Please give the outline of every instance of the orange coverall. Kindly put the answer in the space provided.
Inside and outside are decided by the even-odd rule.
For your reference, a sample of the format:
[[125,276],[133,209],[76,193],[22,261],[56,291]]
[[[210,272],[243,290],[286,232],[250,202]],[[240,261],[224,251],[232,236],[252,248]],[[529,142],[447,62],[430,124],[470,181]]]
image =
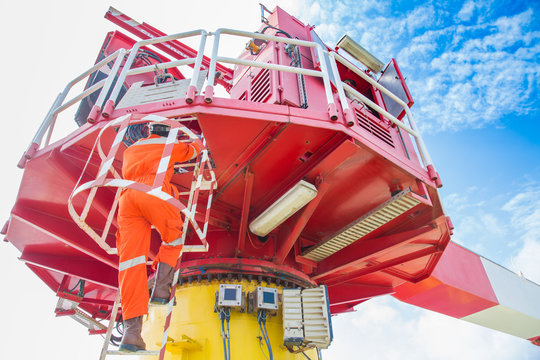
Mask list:
[[[122,192],[119,201],[117,243],[119,259],[119,283],[121,294],[122,309],[124,320],[147,314],[149,298],[148,292],[146,264],[149,253],[151,234],[151,224],[159,233],[163,242],[153,264],[154,268],[158,262],[163,262],[175,267],[183,245],[173,246],[164,245],[177,239],[181,236],[183,222],[179,210],[170,204],[158,198],[136,190],[127,189]],[[152,186],[164,148],[166,138],[155,135],[150,135],[127,148],[124,153],[122,171],[124,179],[131,180]],[[174,172],[174,164],[178,162],[184,162],[193,158],[200,152],[201,148],[197,143],[186,144],[178,141],[174,146],[168,166],[162,189],[174,197],[178,191],[170,182]]]

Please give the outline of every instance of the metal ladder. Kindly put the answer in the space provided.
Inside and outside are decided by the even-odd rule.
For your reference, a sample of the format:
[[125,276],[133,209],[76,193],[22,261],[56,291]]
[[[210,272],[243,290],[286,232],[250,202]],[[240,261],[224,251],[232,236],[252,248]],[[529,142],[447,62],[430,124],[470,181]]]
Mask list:
[[[88,164],[96,148],[102,161],[96,179],[79,185],[84,174],[84,170],[68,201],[69,212],[74,221],[101,247],[109,254],[116,254],[117,250],[106,243],[108,232],[118,205],[118,199],[122,188],[128,188],[145,192],[150,195],[155,196],[177,207],[184,216],[183,231],[180,243],[183,247],[179,260],[184,252],[208,252],[208,245],[206,238],[213,193],[217,182],[203,137],[204,148],[198,156],[195,163],[183,164],[179,167],[193,167],[193,178],[189,193],[181,193],[184,195],[189,194],[187,206],[161,190],[166,172],[167,164],[161,164],[169,161],[173,145],[177,138],[178,132],[181,131],[193,140],[197,137],[192,131],[175,121],[155,115],[147,115],[140,118],[136,118],[130,114],[111,121],[102,129],[97,138],[84,169]],[[171,129],[163,152],[159,168],[153,186],[146,185],[123,179],[113,167],[113,161],[129,124],[145,122],[160,122],[170,125]],[[159,356],[160,360],[164,359],[172,310],[174,303],[175,291],[180,271],[180,262],[178,260],[174,275],[165,323],[161,347],[159,351],[122,352],[108,349],[120,303],[120,293],[118,292],[111,314],[100,359],[104,360],[109,355]],[[101,236],[86,223],[86,218],[89,212],[96,193],[99,187],[117,187],[116,195]],[[200,191],[208,191],[208,196],[204,223],[201,229],[195,218]],[[111,126],[119,127],[116,137],[107,155],[103,151],[100,140],[102,134]],[[73,198],[84,191],[89,191],[83,211],[79,214],[73,206]],[[184,245],[189,223],[201,241],[201,245]],[[204,179],[204,173],[210,175],[210,179]],[[114,175],[112,179],[106,177],[110,173]]]

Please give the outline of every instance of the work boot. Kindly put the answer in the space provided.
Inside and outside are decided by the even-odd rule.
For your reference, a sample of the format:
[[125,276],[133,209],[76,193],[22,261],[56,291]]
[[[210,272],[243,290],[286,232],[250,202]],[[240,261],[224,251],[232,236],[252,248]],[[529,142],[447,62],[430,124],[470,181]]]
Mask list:
[[162,262],[159,262],[157,268],[157,273],[155,277],[155,282],[152,294],[150,301],[151,304],[159,304],[163,305],[168,303],[170,298],[170,292],[175,270],[172,266]]
[[124,334],[120,345],[118,350],[125,352],[135,352],[147,349],[144,341],[141,336],[142,326],[142,322],[143,316],[133,318],[129,319],[123,321],[124,327]]

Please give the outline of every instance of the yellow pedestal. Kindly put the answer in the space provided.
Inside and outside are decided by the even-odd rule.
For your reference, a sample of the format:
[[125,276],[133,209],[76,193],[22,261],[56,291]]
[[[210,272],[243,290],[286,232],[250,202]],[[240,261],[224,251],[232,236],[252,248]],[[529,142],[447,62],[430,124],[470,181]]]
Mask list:
[[[171,360],[191,360],[224,359],[224,352],[219,313],[214,312],[215,294],[219,287],[220,282],[215,279],[211,282],[205,281],[182,285],[177,289],[176,296],[177,305],[173,309],[171,323],[168,335],[167,353],[164,359]],[[238,310],[232,310],[229,326],[230,332],[230,360],[237,360],[246,359],[253,360],[262,360],[269,359],[268,351],[259,329],[256,314],[242,313]],[[166,316],[167,306],[151,306],[143,324],[143,337],[147,345],[147,350],[159,350],[163,333],[163,327]],[[282,314],[280,309],[276,316],[269,316],[266,322],[266,326],[272,349],[274,360],[306,359],[305,355],[290,353],[283,345],[283,337]],[[229,283],[241,284],[243,292],[247,293],[255,290],[257,286],[278,287],[274,284],[269,285],[244,280]],[[310,359],[318,359],[314,349],[305,352]],[[140,360],[151,358],[139,356]]]

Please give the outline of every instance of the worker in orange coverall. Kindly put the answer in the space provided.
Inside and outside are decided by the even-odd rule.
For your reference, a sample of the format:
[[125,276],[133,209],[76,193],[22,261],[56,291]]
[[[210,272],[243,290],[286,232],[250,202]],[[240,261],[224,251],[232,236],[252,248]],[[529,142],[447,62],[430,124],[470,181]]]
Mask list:
[[[161,246],[152,266],[157,272],[151,299],[152,303],[163,304],[168,303],[175,269],[182,247],[174,242],[181,237],[183,222],[179,210],[172,205],[154,196],[132,189],[125,189],[119,199],[117,246],[119,258],[119,281],[124,327],[124,334],[119,350],[129,352],[145,350],[146,346],[141,336],[143,314],[147,314],[149,296],[148,292],[146,263],[149,253],[152,224],[159,233],[162,241]],[[127,148],[124,153],[122,171],[124,179],[131,180],[151,186],[153,185],[170,127],[159,123],[150,125],[150,135]],[[197,140],[189,144],[176,141],[168,165],[162,190],[173,196],[177,195],[177,190],[171,183],[175,163],[180,163],[195,158],[202,148],[201,142]]]

